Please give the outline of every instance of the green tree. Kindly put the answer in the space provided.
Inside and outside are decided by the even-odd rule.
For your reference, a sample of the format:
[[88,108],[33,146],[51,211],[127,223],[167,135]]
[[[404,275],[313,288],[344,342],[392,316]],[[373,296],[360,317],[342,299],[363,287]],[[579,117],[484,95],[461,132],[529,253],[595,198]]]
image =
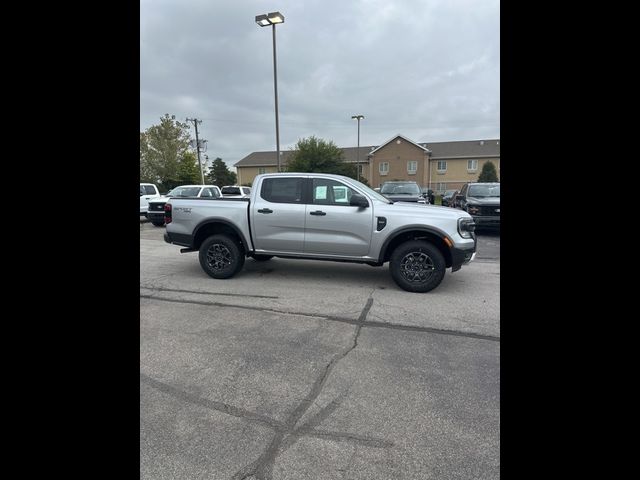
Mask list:
[[140,134],[140,171],[141,181],[145,180],[157,184],[161,190],[168,190],[181,183],[178,172],[180,162],[188,152],[190,145],[189,125],[175,120],[175,116],[165,114],[160,120],[160,124],[152,126]]
[[211,184],[221,187],[227,185],[235,185],[237,180],[237,176],[235,172],[231,172],[224,161],[218,156],[213,162],[206,177]]
[[201,180],[200,168],[197,164],[196,153],[187,150],[178,161],[177,179],[180,185],[188,184],[200,184]]
[[319,173],[346,174],[350,165],[344,163],[344,159],[343,152],[331,141],[326,141],[312,136],[306,139],[300,139],[296,145],[295,149],[287,165],[287,171],[292,172]]
[[480,174],[478,178],[478,182],[497,182],[499,181],[495,165],[491,161],[487,161],[483,166]]

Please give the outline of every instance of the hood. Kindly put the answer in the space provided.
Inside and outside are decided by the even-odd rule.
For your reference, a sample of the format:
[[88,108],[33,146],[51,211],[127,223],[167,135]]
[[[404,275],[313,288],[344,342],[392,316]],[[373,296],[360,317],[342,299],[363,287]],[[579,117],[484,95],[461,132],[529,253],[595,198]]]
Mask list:
[[383,194],[385,197],[395,202],[416,202],[419,200],[424,200],[424,197],[416,195],[406,194]]
[[432,218],[440,218],[457,219],[463,217],[472,218],[469,214],[463,210],[427,204],[420,204],[412,202],[400,202],[392,204],[376,204],[376,212],[383,213],[386,215],[405,215],[409,216],[428,215]]
[[500,205],[500,197],[467,197],[466,202],[479,205],[498,206]]

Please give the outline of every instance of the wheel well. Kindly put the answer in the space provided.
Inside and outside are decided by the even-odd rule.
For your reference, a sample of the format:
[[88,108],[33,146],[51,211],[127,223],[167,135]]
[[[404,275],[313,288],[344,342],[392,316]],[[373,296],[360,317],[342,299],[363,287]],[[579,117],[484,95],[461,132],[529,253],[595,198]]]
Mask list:
[[411,240],[425,240],[437,247],[443,255],[447,268],[452,266],[452,257],[451,252],[447,245],[441,237],[433,233],[422,231],[408,231],[400,234],[389,243],[384,253],[383,261],[385,262],[389,261],[392,254],[396,247],[402,243]]
[[224,234],[235,240],[238,244],[242,252],[246,254],[247,249],[242,240],[241,236],[237,233],[235,229],[224,223],[210,223],[201,227],[197,232],[194,238],[193,245],[193,249],[199,249],[204,240],[212,235],[219,234]]

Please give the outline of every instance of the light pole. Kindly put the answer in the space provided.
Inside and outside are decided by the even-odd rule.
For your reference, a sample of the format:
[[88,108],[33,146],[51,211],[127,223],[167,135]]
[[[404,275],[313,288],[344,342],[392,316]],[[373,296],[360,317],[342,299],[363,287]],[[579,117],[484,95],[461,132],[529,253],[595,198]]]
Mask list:
[[279,131],[278,110],[277,74],[276,47],[276,25],[280,23],[284,23],[284,16],[279,12],[272,12],[270,13],[256,16],[255,21],[259,26],[264,27],[272,24],[273,50],[274,78],[275,106],[276,134],[276,141],[277,171],[281,172],[280,153]]
[[359,157],[360,135],[360,120],[366,118],[362,115],[354,115],[350,118],[355,119],[357,119],[358,126],[357,155],[357,180],[360,181],[360,168]]

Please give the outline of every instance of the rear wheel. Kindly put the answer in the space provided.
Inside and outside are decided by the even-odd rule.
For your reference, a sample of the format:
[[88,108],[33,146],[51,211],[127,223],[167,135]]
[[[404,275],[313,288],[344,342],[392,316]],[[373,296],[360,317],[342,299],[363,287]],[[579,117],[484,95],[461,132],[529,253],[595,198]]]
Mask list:
[[206,273],[212,277],[218,279],[224,279],[232,277],[243,267],[245,261],[245,257],[238,243],[233,239],[226,235],[212,235],[205,240],[201,245],[199,251],[199,259],[201,266]]
[[406,291],[423,293],[432,290],[440,284],[446,271],[446,262],[441,252],[431,243],[421,240],[413,240],[400,244],[393,252],[390,259],[390,272],[396,284]]
[[156,220],[152,220],[152,224],[157,227],[162,227],[164,224],[165,223],[163,219],[162,221]]

